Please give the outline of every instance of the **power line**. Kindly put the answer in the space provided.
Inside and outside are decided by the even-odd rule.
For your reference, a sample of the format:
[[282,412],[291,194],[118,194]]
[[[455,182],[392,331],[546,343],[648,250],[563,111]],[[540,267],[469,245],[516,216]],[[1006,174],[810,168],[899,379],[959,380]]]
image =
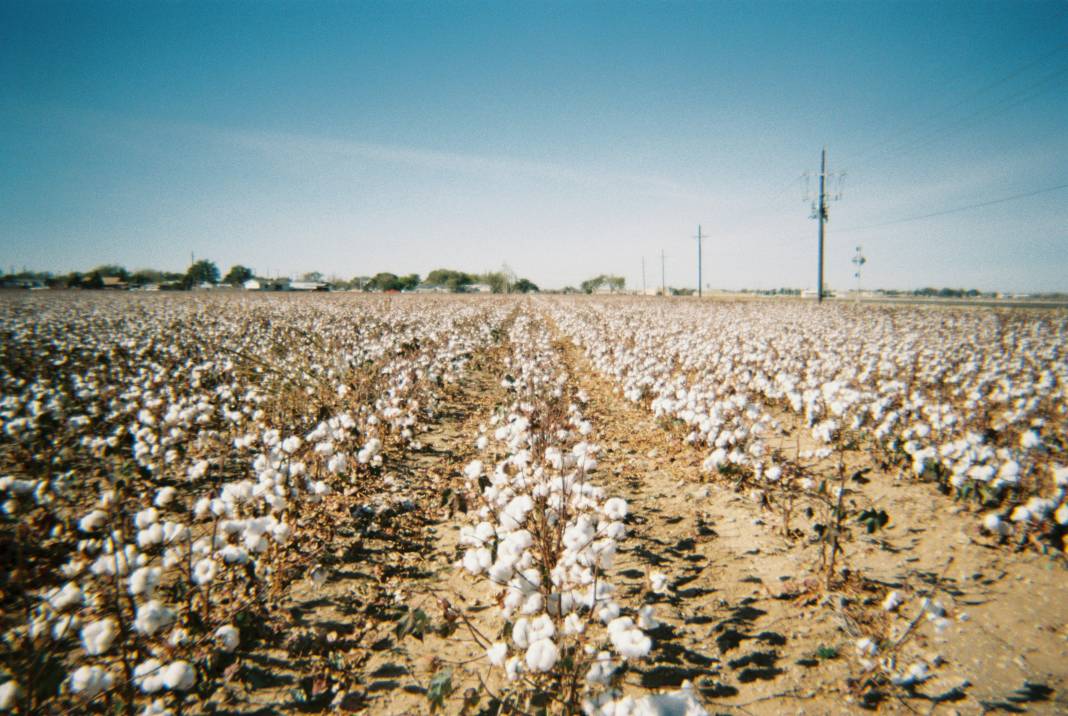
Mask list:
[[1007,202],[1068,188],[1068,182],[1055,186],[1049,187],[978,203],[929,213],[921,215],[872,224],[838,229],[837,232],[851,232],[893,225],[946,215]]
[[894,133],[863,151],[855,155],[853,159],[843,163],[854,168],[856,164],[867,163],[873,155],[878,156],[892,149],[884,149],[887,145],[892,144],[930,124],[932,120],[943,116],[973,99],[1006,82],[1016,77],[1037,65],[1047,60],[1068,47],[1068,43],[1061,44],[992,81],[985,84],[969,93],[954,103],[934,112],[929,114],[918,123]]
[[[926,147],[937,141],[962,131],[1026,102],[1030,101],[1058,87],[1056,80],[1068,74],[1068,65],[1055,71],[1011,94],[980,108],[952,123],[945,125],[917,138],[916,142],[900,144],[883,150],[869,156],[867,162],[861,162],[859,166],[865,166],[885,154],[892,153],[896,156],[901,156]],[[851,168],[855,171],[858,165],[854,164]]]

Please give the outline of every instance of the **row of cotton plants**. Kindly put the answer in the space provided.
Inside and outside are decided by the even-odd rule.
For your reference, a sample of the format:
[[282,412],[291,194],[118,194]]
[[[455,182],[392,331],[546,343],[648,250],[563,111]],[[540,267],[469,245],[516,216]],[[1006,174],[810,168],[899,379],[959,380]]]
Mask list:
[[[1068,521],[1066,457],[1068,406],[1068,321],[1062,312],[1001,312],[986,310],[814,306],[795,302],[686,304],[616,303],[553,307],[554,318],[601,372],[614,380],[623,396],[686,426],[686,441],[708,446],[707,468],[730,472],[737,468],[766,483],[802,474],[775,461],[793,448],[794,461],[819,460],[855,438],[867,441],[905,474],[936,480],[959,497],[979,502],[983,528],[1001,536],[1043,533],[1060,545]],[[774,416],[791,416],[809,429],[814,445],[803,450],[776,435]]]
[[586,714],[684,713],[667,707],[682,704],[692,716],[705,713],[691,692],[633,698],[620,695],[621,666],[647,657],[653,642],[645,632],[658,626],[650,606],[630,611],[616,600],[616,590],[608,576],[619,544],[626,536],[627,502],[607,495],[591,478],[598,464],[592,424],[582,415],[587,396],[573,387],[543,319],[522,313],[509,328],[510,350],[502,383],[511,401],[497,411],[474,439],[483,457],[468,464],[464,472],[474,500],[476,522],[462,529],[460,542],[464,550],[459,566],[500,593],[498,637],[483,643],[489,665],[504,677],[499,700],[523,711],[533,703],[550,703],[554,712],[571,713],[581,707]]
[[262,624],[293,578],[303,575],[311,558],[292,537],[301,523],[314,523],[317,506],[327,494],[373,482],[389,445],[418,450],[422,421],[432,420],[438,392],[462,373],[471,352],[488,342],[502,311],[489,308],[442,312],[414,306],[166,298],[100,298],[66,302],[4,304],[0,414],[5,426],[0,452],[4,552],[12,555],[4,587],[2,706],[30,713],[50,702],[79,710],[106,710],[121,703],[127,713],[166,714],[192,700],[209,698],[244,639],[262,637]]

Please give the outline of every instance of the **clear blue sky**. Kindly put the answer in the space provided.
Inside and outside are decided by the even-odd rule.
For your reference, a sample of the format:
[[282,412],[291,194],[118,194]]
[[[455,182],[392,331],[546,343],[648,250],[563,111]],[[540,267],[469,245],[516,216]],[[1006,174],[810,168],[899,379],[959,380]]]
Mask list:
[[696,225],[705,230],[705,281],[716,287],[814,287],[816,230],[796,177],[817,171],[820,147],[828,146],[831,171],[847,171],[842,199],[831,206],[826,274],[832,288],[852,285],[854,247],[864,245],[864,286],[895,288],[943,285],[1009,290],[1068,290],[1068,188],[928,219],[865,227],[1068,184],[1068,2],[579,2],[425,3],[197,2],[62,3],[3,0],[0,11],[0,263],[66,272],[105,263],[184,270],[191,254],[272,274],[315,270],[347,277],[383,271],[426,273],[437,266],[477,271],[508,267],[544,286],[559,287],[601,273],[616,273],[639,285],[645,256],[650,286],[659,282],[659,251],[665,251],[668,284],[695,285]]

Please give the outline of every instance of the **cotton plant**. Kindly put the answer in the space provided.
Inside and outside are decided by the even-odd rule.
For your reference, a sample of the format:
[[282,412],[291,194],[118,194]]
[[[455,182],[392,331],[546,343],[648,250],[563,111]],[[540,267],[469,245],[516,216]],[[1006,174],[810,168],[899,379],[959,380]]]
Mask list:
[[505,358],[507,374],[501,379],[511,402],[494,414],[473,441],[484,454],[466,465],[462,474],[475,498],[474,522],[461,528],[460,543],[463,553],[456,566],[502,593],[499,610],[502,638],[484,643],[486,666],[501,673],[510,697],[522,702],[540,690],[552,690],[565,709],[580,709],[583,698],[598,698],[615,687],[617,670],[625,661],[641,660],[649,654],[653,640],[644,632],[657,626],[650,608],[629,617],[615,598],[615,588],[606,576],[614,561],[619,542],[626,537],[627,502],[607,495],[592,479],[598,464],[594,425],[582,415],[587,395],[573,390],[545,325],[519,316],[509,330],[510,355]]

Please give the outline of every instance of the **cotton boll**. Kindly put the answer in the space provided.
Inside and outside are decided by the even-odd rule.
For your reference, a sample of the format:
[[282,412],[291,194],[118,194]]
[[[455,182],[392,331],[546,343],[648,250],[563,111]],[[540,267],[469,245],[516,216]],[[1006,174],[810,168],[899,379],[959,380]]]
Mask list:
[[98,666],[82,666],[70,675],[70,688],[72,693],[80,693],[88,697],[92,697],[112,687],[114,677],[111,673]]
[[621,498],[615,497],[606,501],[603,508],[603,512],[608,519],[614,521],[621,521],[628,515],[628,505],[626,501]]
[[650,580],[651,590],[656,593],[662,593],[666,591],[668,578],[666,575],[660,572],[654,572],[649,576]]
[[228,653],[234,651],[240,643],[240,635],[238,629],[231,625],[224,625],[216,630],[214,634],[216,642],[221,650]]
[[585,630],[586,625],[584,620],[575,612],[571,612],[565,617],[563,625],[563,633],[566,635],[573,635],[582,634]]
[[878,651],[878,645],[871,639],[866,637],[860,639],[854,644],[858,655],[866,657],[874,656]]
[[154,499],[153,504],[157,507],[165,507],[171,503],[178,492],[174,487],[169,486],[165,486],[158,491]]
[[154,508],[150,507],[137,512],[135,516],[135,523],[138,529],[145,529],[158,521],[158,511]]
[[531,644],[526,653],[525,663],[532,672],[548,672],[554,667],[559,657],[559,651],[555,643],[550,638],[542,638]]
[[1011,533],[1012,527],[1004,522],[998,514],[994,513],[990,513],[985,516],[983,520],[983,529],[987,532],[1001,536],[1005,536]]
[[173,711],[166,707],[166,702],[162,699],[154,699],[153,701],[146,705],[144,709],[141,711],[140,716],[173,716]]
[[612,676],[616,670],[617,664],[613,661],[609,652],[605,651],[600,651],[597,655],[592,664],[585,677],[587,682],[593,684],[606,685],[610,683]]
[[199,586],[203,586],[212,582],[216,575],[218,567],[217,563],[212,559],[200,559],[194,566],[192,577],[193,583]]
[[102,654],[108,650],[117,635],[116,622],[110,618],[105,618],[86,625],[81,632],[81,642],[86,652],[90,655],[97,655]]
[[196,674],[193,666],[186,661],[180,660],[172,662],[165,667],[162,672],[163,683],[166,688],[177,691],[185,691],[191,689],[194,685],[196,681]]
[[656,619],[654,615],[654,607],[651,605],[645,605],[639,609],[638,616],[638,626],[643,630],[654,630],[658,628],[660,624]]
[[157,522],[137,532],[137,544],[142,550],[162,543],[164,538],[164,531],[162,526]]
[[134,629],[141,633],[151,636],[161,629],[171,625],[175,620],[175,613],[157,600],[150,600],[137,609]]
[[155,693],[164,688],[164,684],[162,676],[162,664],[158,659],[152,658],[137,665],[134,669],[134,684],[144,693],[148,694]]
[[78,605],[83,601],[84,595],[82,591],[75,582],[67,582],[62,589],[52,590],[47,597],[49,603],[55,611],[62,611],[70,607]]
[[486,650],[486,654],[491,665],[500,667],[504,665],[507,654],[507,645],[502,642],[496,642]]
[[107,520],[107,513],[98,509],[91,512],[79,519],[78,526],[81,531],[88,533],[93,532],[103,527]]
[[132,573],[128,579],[128,590],[130,594],[135,596],[140,595],[150,598],[161,579],[162,575],[162,569],[153,567],[140,567]]
[[17,682],[13,680],[9,680],[0,685],[0,711],[14,710],[21,695],[21,690]]
[[518,656],[514,656],[505,661],[505,667],[506,677],[508,681],[516,681],[523,672],[522,665],[522,661]]
[[1068,501],[1059,507],[1054,514],[1054,518],[1057,523],[1061,525],[1068,525]]

